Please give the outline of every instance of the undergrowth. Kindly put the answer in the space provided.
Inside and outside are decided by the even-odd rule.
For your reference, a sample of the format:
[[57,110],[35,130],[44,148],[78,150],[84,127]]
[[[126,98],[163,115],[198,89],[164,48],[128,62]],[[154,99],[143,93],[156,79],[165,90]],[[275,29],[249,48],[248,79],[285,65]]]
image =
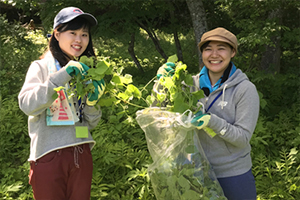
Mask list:
[[[300,158],[298,153],[300,144],[300,106],[299,93],[300,83],[296,80],[299,75],[295,69],[293,73],[266,75],[253,69],[247,73],[251,81],[253,81],[260,93],[261,101],[261,110],[256,129],[251,141],[252,149],[253,171],[255,177],[259,200],[275,200],[300,199],[300,174],[299,170]],[[91,196],[93,200],[134,200],[138,199],[149,200],[155,199],[147,171],[147,167],[152,161],[148,151],[144,133],[136,123],[135,114],[138,108],[130,107],[117,107],[113,106],[108,108],[102,108],[102,120],[92,132],[94,138],[97,143],[92,151],[94,163],[94,167]],[[28,160],[30,140],[27,129],[27,117],[18,109],[17,95],[24,80],[26,71],[33,60],[38,58],[46,44],[35,44],[31,37],[40,38],[39,32],[32,34],[9,34],[1,32],[1,55],[8,57],[1,61],[1,66],[0,131],[1,138],[0,161],[0,199],[28,200],[32,198],[32,192],[28,180],[29,167]],[[163,61],[155,51],[151,42],[141,34],[136,41],[136,49],[141,49],[137,56],[146,73],[141,74],[135,66],[127,52],[127,39],[121,38],[117,41],[113,40],[95,39],[95,46],[98,52],[108,57],[116,62],[118,66],[123,66],[125,72],[133,75],[133,81],[136,86],[142,86],[155,76],[156,71]],[[198,65],[190,46],[195,44],[191,32],[183,41],[183,49],[186,53],[184,62],[189,66],[188,70],[197,72]],[[10,25],[3,19],[1,23],[0,31],[6,30],[17,33],[22,32],[21,28]],[[162,46],[169,56],[174,54],[174,43],[166,41]],[[12,67],[13,75],[5,75]],[[2,54],[6,49],[10,55]],[[17,48],[24,44],[25,48]],[[153,85],[149,85],[149,92]],[[165,39],[170,38],[167,34]],[[241,59],[236,60],[242,63]],[[9,83],[13,81],[13,86]]]

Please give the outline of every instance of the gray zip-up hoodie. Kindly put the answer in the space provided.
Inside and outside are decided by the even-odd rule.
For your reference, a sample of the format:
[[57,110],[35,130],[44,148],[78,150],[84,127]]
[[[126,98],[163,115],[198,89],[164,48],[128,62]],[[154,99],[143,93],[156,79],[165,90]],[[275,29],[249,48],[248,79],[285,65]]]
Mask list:
[[[52,95],[55,93],[54,88],[61,86],[63,86],[71,80],[71,77],[64,68],[54,73],[50,74],[47,65],[47,59],[51,59],[49,56],[53,58],[51,54],[48,54],[46,59],[35,61],[31,64],[27,73],[25,81],[18,97],[20,109],[28,116],[28,129],[31,140],[29,161],[35,161],[44,155],[52,151],[66,147],[75,146],[80,144],[89,143],[91,148],[94,146],[95,142],[92,138],[90,133],[88,133],[88,138],[76,138],[75,126],[87,126],[89,130],[95,127],[99,121],[102,113],[100,107],[97,110],[95,107],[85,106],[83,110],[83,116],[82,123],[78,122],[74,125],[58,126],[47,126],[46,119],[46,111],[53,102]],[[78,112],[78,104],[76,99],[74,99],[75,107]]]
[[[211,107],[208,112],[212,116],[207,126],[208,127],[214,130],[217,135],[212,138],[202,130],[197,131],[202,147],[218,178],[236,176],[244,173],[250,170],[252,166],[252,163],[250,155],[251,147],[249,142],[255,129],[259,113],[259,97],[255,85],[249,81],[248,77],[239,69],[237,69],[234,74],[225,81],[221,87],[214,91],[207,97],[200,100],[207,109],[221,91],[223,93],[215,102]],[[200,90],[199,79],[199,75],[193,76],[195,88],[191,90]]]

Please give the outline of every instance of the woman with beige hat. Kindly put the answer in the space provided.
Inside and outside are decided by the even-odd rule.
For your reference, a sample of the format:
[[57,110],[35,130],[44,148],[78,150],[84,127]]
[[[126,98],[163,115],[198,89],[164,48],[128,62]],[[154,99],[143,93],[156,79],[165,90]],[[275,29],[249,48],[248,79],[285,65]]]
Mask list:
[[[256,200],[256,189],[254,177],[251,170],[252,166],[250,140],[255,129],[259,113],[259,97],[255,86],[242,71],[235,66],[231,59],[237,54],[238,45],[236,36],[229,31],[223,28],[217,28],[203,34],[200,42],[198,46],[202,54],[202,58],[204,66],[198,75],[193,76],[195,86],[192,90],[203,90],[206,97],[199,100],[204,106],[205,113],[196,113],[193,123],[198,129],[198,136],[204,151],[208,159],[212,166],[226,197],[230,200]],[[160,67],[158,76],[165,71],[162,75],[167,75],[173,65],[168,64]],[[211,137],[207,130],[213,131],[216,135]]]

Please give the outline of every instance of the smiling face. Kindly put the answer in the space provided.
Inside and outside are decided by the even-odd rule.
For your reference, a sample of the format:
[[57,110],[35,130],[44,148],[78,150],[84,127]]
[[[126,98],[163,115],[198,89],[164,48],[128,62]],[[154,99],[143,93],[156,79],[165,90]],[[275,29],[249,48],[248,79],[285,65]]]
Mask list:
[[64,53],[71,59],[74,57],[79,57],[86,49],[89,43],[89,31],[85,29],[81,28],[82,29],[74,30],[68,30],[63,32],[59,32],[57,30],[54,35],[59,44],[59,46]]
[[235,55],[235,51],[231,46],[224,42],[214,41],[210,41],[206,47],[202,49],[202,58],[203,62],[209,71],[209,74],[210,78],[216,77],[215,78],[215,79],[219,79],[223,74],[229,64],[231,60]]

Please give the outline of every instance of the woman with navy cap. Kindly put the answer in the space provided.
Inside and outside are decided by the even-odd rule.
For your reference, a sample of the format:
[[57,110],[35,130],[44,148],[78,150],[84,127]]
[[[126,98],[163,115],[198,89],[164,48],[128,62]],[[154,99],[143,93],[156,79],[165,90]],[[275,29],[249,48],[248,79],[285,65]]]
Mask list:
[[[77,61],[81,56],[95,56],[90,32],[90,28],[98,23],[95,17],[75,7],[68,7],[61,10],[56,16],[54,20],[53,32],[49,42],[49,50],[42,56],[41,60],[34,61],[30,66],[23,86],[18,96],[20,109],[28,116],[28,123],[29,135],[31,139],[30,150],[30,167],[29,182],[32,186],[34,198],[38,200],[42,200],[46,199],[53,200],[89,200],[91,185],[93,167],[91,150],[95,143],[89,131],[96,126],[101,117],[101,109],[96,104],[103,93],[105,86],[104,80],[96,82],[94,91],[79,99],[68,97],[64,89],[57,92],[54,89],[61,86],[68,88],[68,84],[71,79],[79,74],[84,78],[90,68]],[[57,94],[56,100],[52,97],[56,92]]]
[[[209,161],[228,200],[256,200],[256,190],[254,177],[251,170],[252,166],[250,140],[255,129],[259,113],[259,97],[255,86],[241,70],[236,67],[231,59],[236,55],[238,48],[238,44],[236,36],[226,29],[219,27],[203,34],[198,45],[201,52],[204,65],[199,74],[193,76],[194,86],[190,91],[204,90],[205,97],[199,100],[204,107],[205,113],[200,112],[196,114],[192,122],[198,129],[198,136],[204,151]],[[172,69],[175,63],[165,63],[158,71],[158,77],[172,75]]]

